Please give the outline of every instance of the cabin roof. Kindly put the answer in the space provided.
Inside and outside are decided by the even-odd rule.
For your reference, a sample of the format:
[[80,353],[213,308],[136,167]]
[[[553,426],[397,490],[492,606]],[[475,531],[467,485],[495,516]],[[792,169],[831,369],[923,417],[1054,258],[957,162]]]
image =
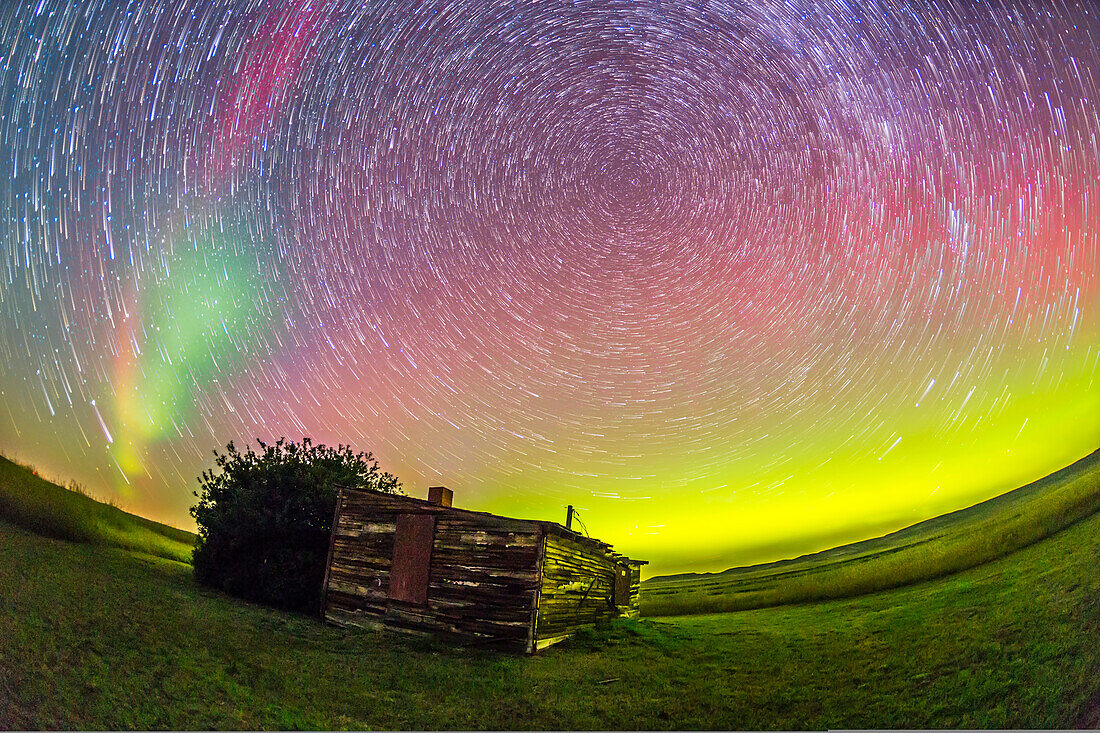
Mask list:
[[465,516],[473,520],[479,519],[514,522],[530,526],[533,529],[540,529],[544,532],[572,540],[590,549],[605,553],[618,562],[633,566],[648,565],[648,561],[632,559],[614,551],[611,545],[600,540],[592,538],[569,529],[558,523],[546,520],[535,520],[507,517],[487,512],[445,506],[426,500],[399,494],[393,494],[372,489],[344,487],[337,487],[340,491],[379,495],[391,500],[399,500],[435,513],[452,513]]

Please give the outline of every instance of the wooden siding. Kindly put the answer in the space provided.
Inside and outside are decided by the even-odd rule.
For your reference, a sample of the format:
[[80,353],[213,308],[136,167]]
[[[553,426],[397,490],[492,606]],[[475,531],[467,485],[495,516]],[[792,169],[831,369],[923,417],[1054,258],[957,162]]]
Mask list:
[[[636,616],[640,583],[640,568],[635,564],[610,552],[606,544],[598,546],[586,538],[573,538],[561,533],[546,533],[542,575],[534,635],[534,647],[538,649],[565,638],[581,626],[590,625],[622,615]],[[630,590],[629,603],[616,606],[616,575],[619,568],[625,568],[630,575]]]
[[[530,651],[532,611],[538,591],[538,564],[541,548],[541,526],[537,523],[454,509],[407,497],[349,490],[343,493],[334,528],[333,545],[326,590],[325,620],[341,625],[372,627],[380,625],[411,632],[429,633],[467,643],[485,644],[521,651]],[[422,606],[388,598],[397,516],[426,513],[435,517],[427,596]]]
[[622,617],[637,618],[640,614],[640,604],[641,564],[649,564],[647,563],[628,563],[629,575],[629,604],[624,608],[620,607]]

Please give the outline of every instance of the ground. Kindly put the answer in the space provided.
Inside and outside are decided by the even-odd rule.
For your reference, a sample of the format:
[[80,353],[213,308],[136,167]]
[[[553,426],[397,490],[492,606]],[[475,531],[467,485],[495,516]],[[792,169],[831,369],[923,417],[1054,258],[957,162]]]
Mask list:
[[384,728],[388,729],[857,728],[1055,728],[1097,724],[1100,695],[1100,515],[1095,515],[1002,559],[941,579],[856,598],[713,615],[624,622],[530,657],[448,648],[383,632],[354,632],[329,627],[312,618],[262,608],[198,587],[185,564],[106,547],[49,539],[0,522],[0,724],[7,728]]

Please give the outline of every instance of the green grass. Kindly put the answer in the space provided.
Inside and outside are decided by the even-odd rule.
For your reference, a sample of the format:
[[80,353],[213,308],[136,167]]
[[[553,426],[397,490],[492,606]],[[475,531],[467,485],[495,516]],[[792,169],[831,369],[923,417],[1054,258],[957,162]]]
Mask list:
[[1049,536],[1100,510],[1100,450],[1072,465],[1032,484],[963,510],[935,518],[882,537],[790,560],[702,575],[692,574],[649,579],[642,584],[641,613],[646,616],[681,615],[732,611],[819,600],[852,597],[949,575],[1000,558]]
[[197,586],[185,565],[105,547],[46,539],[0,522],[0,727],[109,729],[354,728],[414,729],[851,728],[1058,728],[1100,723],[1100,516],[1096,514],[1004,558],[941,579],[855,598],[718,615],[624,622],[526,658],[446,648],[384,632],[355,632],[326,626],[313,619],[251,605]]
[[74,483],[74,489],[66,489],[42,478],[31,469],[0,456],[0,517],[38,534],[73,541],[127,549],[189,563],[196,538],[193,534],[125,512],[114,506],[97,501],[81,492]]

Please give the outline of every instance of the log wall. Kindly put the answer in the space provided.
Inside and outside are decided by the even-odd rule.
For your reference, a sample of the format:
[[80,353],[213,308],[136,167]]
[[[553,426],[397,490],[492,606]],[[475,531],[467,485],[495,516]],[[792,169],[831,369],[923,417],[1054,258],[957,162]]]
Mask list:
[[[336,519],[326,589],[325,619],[335,624],[369,627],[384,626],[411,632],[428,633],[464,643],[473,643],[521,651],[532,651],[532,618],[539,586],[538,566],[541,547],[541,528],[537,523],[448,508],[414,499],[372,492],[344,491]],[[389,598],[389,583],[398,515],[431,513],[435,518],[426,603],[419,605]]]
[[[542,575],[534,636],[536,649],[542,648],[565,638],[581,626],[590,625],[622,615],[636,616],[640,583],[640,568],[623,563],[610,553],[606,545],[581,538],[573,539],[561,534],[548,532],[545,537]],[[624,570],[630,574],[630,597],[626,604],[617,605],[615,590],[617,572]]]

